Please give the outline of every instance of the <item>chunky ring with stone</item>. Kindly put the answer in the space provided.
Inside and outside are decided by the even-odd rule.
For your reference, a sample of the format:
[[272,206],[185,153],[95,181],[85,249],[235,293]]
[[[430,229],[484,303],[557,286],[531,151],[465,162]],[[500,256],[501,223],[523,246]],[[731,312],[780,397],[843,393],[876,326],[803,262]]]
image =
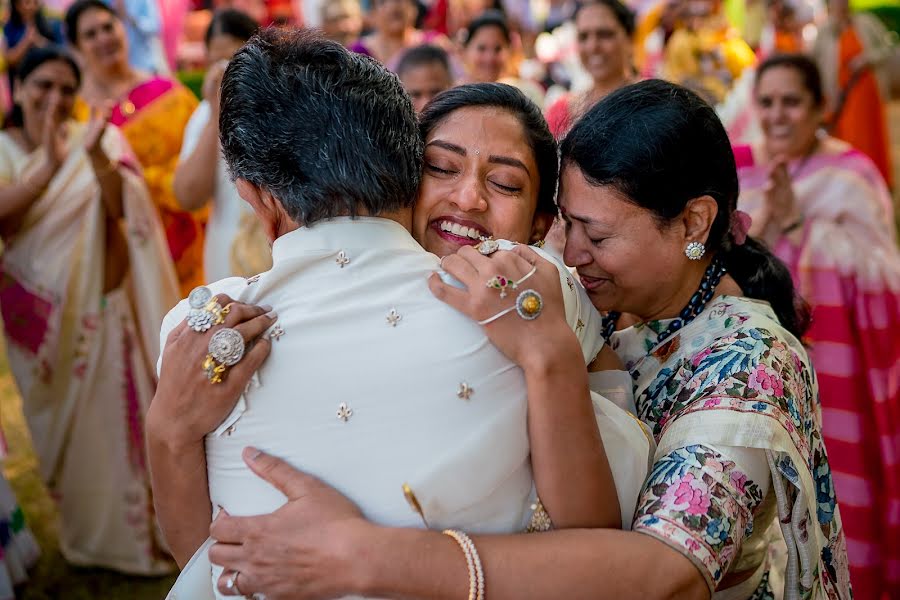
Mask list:
[[210,289],[205,286],[200,286],[193,289],[188,296],[189,305],[191,309],[202,309],[213,299],[213,295]]
[[189,328],[198,333],[202,333],[210,329],[217,321],[217,315],[210,311],[204,309],[206,308],[196,309],[191,308],[186,319]]
[[516,311],[522,319],[529,320],[534,320],[539,316],[543,308],[543,300],[541,295],[536,290],[528,289],[520,293],[516,301]]
[[514,282],[509,281],[507,277],[501,275],[497,275],[493,277],[486,283],[486,287],[496,289],[500,291],[500,298],[505,298],[507,294],[507,288],[515,289],[517,284]]
[[209,355],[216,361],[228,367],[235,365],[243,358],[245,350],[245,343],[243,337],[237,330],[230,328],[223,328],[214,333],[209,341],[208,348]]
[[486,325],[493,322],[510,313],[516,311],[523,320],[535,320],[540,314],[543,307],[543,301],[541,296],[536,290],[528,289],[520,293],[514,306],[505,309],[501,311],[493,316],[477,322],[480,325]]
[[500,246],[498,241],[489,237],[487,238],[482,238],[480,242],[475,247],[479,253],[485,256],[488,256],[499,250]]

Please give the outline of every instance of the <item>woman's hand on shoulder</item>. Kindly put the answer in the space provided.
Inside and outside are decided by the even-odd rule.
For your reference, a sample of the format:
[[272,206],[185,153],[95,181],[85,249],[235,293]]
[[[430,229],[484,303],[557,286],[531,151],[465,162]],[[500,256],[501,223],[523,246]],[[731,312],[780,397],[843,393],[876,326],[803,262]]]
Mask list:
[[[150,437],[173,446],[188,445],[201,441],[205,435],[213,431],[230,413],[252,378],[270,352],[270,341],[263,335],[276,321],[277,317],[269,307],[254,306],[232,301],[227,295],[220,294],[215,298],[221,306],[229,308],[224,323],[213,327],[204,333],[194,332],[184,320],[169,334],[162,356],[162,365],[158,386],[147,416],[147,426]],[[210,339],[216,332],[227,327],[239,331],[246,345],[246,350],[242,359],[223,374],[222,381],[214,384],[210,380],[204,367]]]
[[456,254],[445,257],[442,261],[442,268],[464,285],[463,289],[444,283],[436,273],[430,278],[429,285],[436,297],[483,325],[492,343],[520,367],[527,368],[558,350],[555,346],[561,335],[570,337],[577,345],[577,339],[567,324],[558,268],[526,246],[520,244],[510,251],[499,251],[485,257],[472,247],[465,246]]

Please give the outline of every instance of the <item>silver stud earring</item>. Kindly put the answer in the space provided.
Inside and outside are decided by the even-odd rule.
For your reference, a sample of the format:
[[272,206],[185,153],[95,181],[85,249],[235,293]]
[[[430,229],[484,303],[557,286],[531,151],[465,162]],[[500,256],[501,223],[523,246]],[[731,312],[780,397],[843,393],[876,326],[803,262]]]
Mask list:
[[706,249],[703,243],[694,241],[689,243],[686,247],[684,252],[687,258],[694,261],[699,260],[705,255]]

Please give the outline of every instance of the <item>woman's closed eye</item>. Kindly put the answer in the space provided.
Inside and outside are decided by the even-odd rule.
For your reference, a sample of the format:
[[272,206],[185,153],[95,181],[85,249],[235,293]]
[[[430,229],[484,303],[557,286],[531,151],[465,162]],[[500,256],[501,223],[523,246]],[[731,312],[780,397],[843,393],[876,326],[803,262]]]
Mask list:
[[426,162],[425,167],[428,172],[433,174],[442,176],[453,175],[458,172],[449,168],[445,168]]
[[509,194],[519,194],[522,190],[522,186],[514,186],[500,183],[496,181],[489,180],[494,186],[498,188],[501,192]]

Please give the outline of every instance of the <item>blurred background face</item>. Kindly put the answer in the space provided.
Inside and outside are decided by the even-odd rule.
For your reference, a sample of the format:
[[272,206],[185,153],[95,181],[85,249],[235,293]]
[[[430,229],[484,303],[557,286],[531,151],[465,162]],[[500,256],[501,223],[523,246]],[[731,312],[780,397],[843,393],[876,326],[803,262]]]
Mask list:
[[121,22],[109,12],[101,9],[87,9],[80,17],[77,23],[77,48],[83,57],[88,68],[105,70],[110,68],[127,65],[127,44],[124,28]]
[[373,23],[378,31],[389,35],[398,36],[408,29],[414,27],[418,12],[418,8],[413,0],[377,0],[372,11]]
[[411,99],[416,112],[420,113],[427,103],[440,93],[452,87],[451,75],[442,63],[435,62],[407,67],[400,76],[401,82]]
[[57,120],[64,122],[72,113],[78,88],[75,74],[66,62],[57,60],[50,60],[38,67],[27,76],[24,81],[18,82],[14,99],[22,111],[25,131],[32,142],[39,143],[48,111],[56,111]]
[[822,120],[821,108],[815,105],[812,93],[804,86],[802,76],[796,69],[788,67],[774,67],[764,72],[759,79],[755,91],[756,109],[765,138],[767,153],[772,157],[798,158],[807,154],[815,143],[817,130]]
[[31,21],[39,10],[40,4],[38,0],[14,0],[14,5],[24,22]]
[[624,76],[631,56],[631,41],[611,9],[604,5],[595,4],[584,7],[578,14],[575,22],[577,33],[577,47],[581,63],[596,83],[615,80]]
[[233,56],[245,43],[243,40],[227,34],[218,34],[213,36],[210,40],[207,50],[209,65],[224,60],[230,60]]
[[474,82],[494,82],[500,79],[505,73],[510,57],[510,51],[509,44],[500,28],[492,26],[486,26],[478,29],[464,48],[463,56],[470,80]]
[[354,0],[336,0],[324,4],[322,10],[322,30],[326,37],[345,46],[349,46],[359,38],[363,24],[361,10],[358,3]]
[[518,117],[503,109],[494,107],[464,107],[450,113],[425,139],[424,170],[413,218],[413,235],[425,249],[439,256],[456,253],[463,245],[476,245],[482,236],[528,243],[534,226],[540,180],[535,157]]

